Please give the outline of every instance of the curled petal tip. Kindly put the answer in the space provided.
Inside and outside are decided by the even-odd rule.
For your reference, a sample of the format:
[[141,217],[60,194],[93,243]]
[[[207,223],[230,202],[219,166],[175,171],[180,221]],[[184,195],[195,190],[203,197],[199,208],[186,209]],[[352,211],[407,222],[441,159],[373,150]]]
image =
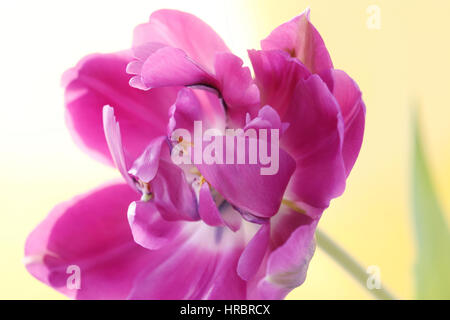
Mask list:
[[307,7],[302,14],[303,15],[306,17],[309,22],[310,20],[310,14],[311,10],[310,7]]
[[142,80],[141,76],[137,76],[139,75],[132,77],[129,82],[129,84],[131,87],[145,91],[147,91],[151,89],[151,87],[146,86]]

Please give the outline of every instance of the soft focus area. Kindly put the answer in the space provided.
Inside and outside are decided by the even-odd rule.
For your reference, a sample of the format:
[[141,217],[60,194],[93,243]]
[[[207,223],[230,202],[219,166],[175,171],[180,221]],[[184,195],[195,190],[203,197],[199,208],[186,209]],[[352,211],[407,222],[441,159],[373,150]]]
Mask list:
[[[412,105],[418,101],[420,105],[419,114],[427,157],[438,195],[448,220],[450,216],[450,79],[450,43],[448,39],[450,2],[439,0],[342,0],[291,0],[173,1],[169,0],[91,1],[29,1],[19,0],[0,2],[0,36],[2,49],[0,53],[0,99],[1,187],[0,218],[0,299],[63,299],[62,295],[39,282],[26,272],[22,259],[26,236],[44,218],[54,205],[112,179],[121,179],[118,172],[90,158],[75,146],[64,123],[63,91],[59,83],[62,73],[86,54],[96,52],[114,52],[130,46],[133,29],[137,24],[147,21],[151,12],[161,8],[173,8],[193,13],[211,25],[223,38],[234,53],[239,55],[249,65],[246,49],[259,48],[259,41],[278,25],[301,13],[307,7],[311,7],[311,20],[324,39],[336,69],[343,69],[359,83],[367,107],[366,130],[361,153],[351,174],[344,195],[333,201],[318,226],[367,267],[371,265],[380,267],[382,283],[400,298],[414,299],[413,269],[415,261],[415,249],[410,201],[410,162]],[[289,295],[287,299],[371,299],[370,295],[322,251],[318,248],[311,262],[306,282]],[[380,29],[366,25],[371,14],[366,9],[375,4],[380,8]]]

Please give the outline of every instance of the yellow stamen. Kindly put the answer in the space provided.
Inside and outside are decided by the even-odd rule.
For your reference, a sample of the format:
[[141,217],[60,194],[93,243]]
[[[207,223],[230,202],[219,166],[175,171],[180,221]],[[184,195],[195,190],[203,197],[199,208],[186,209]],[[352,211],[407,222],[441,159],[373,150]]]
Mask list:
[[306,214],[306,211],[298,206],[295,202],[287,199],[282,199],[282,204],[297,212],[302,214]]
[[136,181],[138,182],[139,188],[142,193],[141,200],[142,201],[146,202],[152,199],[153,197],[150,184],[145,182],[141,180]]
[[201,174],[199,170],[195,167],[192,167],[189,169],[190,173],[200,176],[201,176]]
[[150,184],[145,182],[141,180],[138,180],[139,186],[140,187],[142,192],[145,193],[149,194],[151,193],[151,189]]
[[150,201],[153,197],[154,196],[150,193],[143,193],[141,197],[141,201],[146,202]]

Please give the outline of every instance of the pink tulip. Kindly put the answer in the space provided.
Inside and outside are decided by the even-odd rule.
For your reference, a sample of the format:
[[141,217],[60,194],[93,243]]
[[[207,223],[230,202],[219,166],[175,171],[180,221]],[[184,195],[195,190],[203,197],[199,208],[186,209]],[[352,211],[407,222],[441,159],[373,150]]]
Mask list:
[[[239,58],[232,54],[218,35],[206,24],[192,15],[174,10],[161,10],[152,14],[149,22],[136,27],[132,49],[121,53],[88,56],[62,77],[66,92],[67,121],[75,140],[85,151],[120,171],[126,183],[110,183],[55,207],[49,215],[28,237],[25,250],[28,271],[35,277],[71,298],[84,299],[282,299],[293,289],[303,283],[315,248],[314,234],[318,221],[332,199],[343,193],[346,180],[357,158],[363,138],[365,109],[358,86],[345,72],[334,69],[323,40],[309,20],[309,11],[280,26],[261,42],[262,50],[250,50],[249,54],[255,74],[255,80]],[[217,164],[197,163],[178,165],[171,160],[173,149],[182,146],[193,149],[186,141],[171,139],[178,128],[193,134],[195,121],[201,121],[205,129],[216,129],[224,135],[226,129],[240,129],[244,133],[263,129],[280,131],[279,168],[273,175],[261,175],[262,164]],[[67,285],[68,266],[79,266],[81,287],[74,289]],[[223,153],[236,150],[224,143]]]

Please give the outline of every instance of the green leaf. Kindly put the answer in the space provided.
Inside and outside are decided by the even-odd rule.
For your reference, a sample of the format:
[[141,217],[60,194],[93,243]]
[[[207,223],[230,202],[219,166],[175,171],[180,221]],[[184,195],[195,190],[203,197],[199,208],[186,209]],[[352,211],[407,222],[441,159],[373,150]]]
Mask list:
[[414,139],[413,143],[412,202],[414,222],[417,245],[417,257],[415,273],[416,279],[416,297],[419,299],[450,299],[450,235],[446,221],[434,190],[426,160],[421,137],[417,114],[415,111],[413,121]]

